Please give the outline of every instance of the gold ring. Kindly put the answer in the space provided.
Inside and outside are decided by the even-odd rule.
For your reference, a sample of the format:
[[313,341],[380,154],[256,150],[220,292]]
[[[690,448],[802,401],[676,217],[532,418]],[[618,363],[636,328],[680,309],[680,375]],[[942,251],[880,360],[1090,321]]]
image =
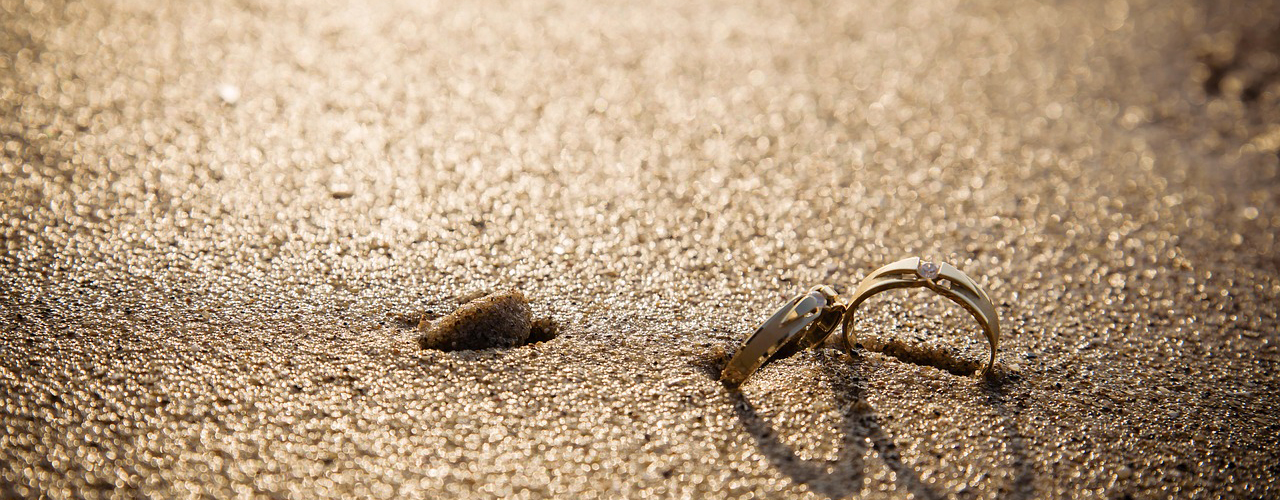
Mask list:
[[807,348],[822,342],[833,332],[844,312],[844,306],[839,303],[836,293],[830,287],[823,285],[815,287],[808,292],[794,297],[784,304],[750,336],[728,362],[721,375],[721,381],[738,386],[784,347]]
[[852,353],[855,342],[853,327],[854,313],[861,303],[871,296],[884,291],[899,288],[924,287],[944,296],[968,310],[982,326],[990,346],[990,356],[983,373],[989,372],[994,364],[999,343],[1000,327],[998,315],[988,294],[965,274],[950,264],[925,261],[917,257],[913,257],[892,263],[876,270],[861,282],[845,307],[843,331],[846,348]]

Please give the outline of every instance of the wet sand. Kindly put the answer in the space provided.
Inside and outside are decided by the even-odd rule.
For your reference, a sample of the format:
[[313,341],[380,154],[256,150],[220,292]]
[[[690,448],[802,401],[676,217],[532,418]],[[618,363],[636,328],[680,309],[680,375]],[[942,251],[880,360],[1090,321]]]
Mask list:
[[[1277,433],[1280,187],[1280,6],[1272,2],[956,2],[472,2],[251,2],[167,5],[151,2],[0,2],[0,497],[315,498],[475,497],[652,498],[1159,498],[1280,496]],[[987,286],[1006,329],[993,376],[970,373],[986,358],[985,339],[965,311],[923,290],[884,293],[859,312],[862,350],[808,350],[769,364],[735,392],[715,381],[724,357],[786,297],[823,282],[846,292],[877,266],[917,254],[953,263]],[[559,336],[515,348],[445,352],[420,349],[418,321],[443,316],[484,290],[521,289],[537,318],[554,317]]]

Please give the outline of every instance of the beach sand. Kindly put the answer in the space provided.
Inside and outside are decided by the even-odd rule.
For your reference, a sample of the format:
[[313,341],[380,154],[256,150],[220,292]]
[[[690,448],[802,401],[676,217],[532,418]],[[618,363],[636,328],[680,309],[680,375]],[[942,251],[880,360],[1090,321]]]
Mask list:
[[[935,0],[896,2],[204,2],[0,1],[0,497],[203,498],[594,498],[1273,498],[1280,496],[1278,367],[1280,135],[1280,6],[1273,2],[1014,2]],[[725,357],[787,297],[824,282],[847,294],[871,269],[913,255],[951,262],[988,288],[1005,328],[993,376],[971,374],[987,355],[985,339],[966,311],[924,290],[883,293],[858,313],[860,350],[814,349],[776,360],[734,391],[716,381]],[[515,348],[447,352],[420,349],[418,321],[442,317],[486,291],[523,291],[536,318],[553,318],[559,335]]]

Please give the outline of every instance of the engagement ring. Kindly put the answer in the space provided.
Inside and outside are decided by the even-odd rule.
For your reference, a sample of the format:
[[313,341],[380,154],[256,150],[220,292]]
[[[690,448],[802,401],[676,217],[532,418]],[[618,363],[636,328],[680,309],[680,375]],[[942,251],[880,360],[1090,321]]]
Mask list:
[[898,261],[880,268],[872,273],[861,282],[846,305],[843,327],[846,348],[851,352],[856,339],[853,329],[854,313],[861,303],[871,296],[884,291],[898,288],[925,287],[959,304],[971,313],[983,328],[990,347],[990,356],[983,373],[989,372],[994,364],[999,343],[1000,325],[994,305],[987,293],[965,274],[949,264],[926,261],[916,257]]

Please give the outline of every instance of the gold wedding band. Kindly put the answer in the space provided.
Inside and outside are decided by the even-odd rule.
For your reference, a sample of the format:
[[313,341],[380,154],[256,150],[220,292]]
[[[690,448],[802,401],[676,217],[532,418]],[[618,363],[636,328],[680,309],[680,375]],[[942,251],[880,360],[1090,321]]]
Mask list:
[[731,385],[739,385],[784,347],[789,346],[802,349],[818,344],[827,338],[838,324],[844,312],[844,306],[839,304],[837,296],[832,288],[824,285],[815,287],[808,292],[794,297],[784,304],[749,337],[729,361],[722,372],[721,380]]
[[854,312],[867,298],[881,292],[898,288],[921,287],[927,288],[959,304],[971,313],[983,328],[990,347],[990,357],[982,373],[988,373],[994,364],[1000,337],[999,318],[989,295],[968,276],[950,264],[925,261],[917,257],[913,257],[895,262],[878,269],[862,281],[846,305],[843,326],[845,346],[851,353],[855,342],[853,327]]

